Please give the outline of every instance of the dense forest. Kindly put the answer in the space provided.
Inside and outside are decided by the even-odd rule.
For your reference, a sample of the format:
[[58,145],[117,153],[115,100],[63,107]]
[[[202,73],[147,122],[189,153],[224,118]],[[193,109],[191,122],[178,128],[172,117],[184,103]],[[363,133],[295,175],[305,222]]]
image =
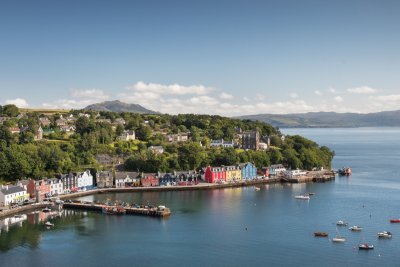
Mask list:
[[[282,136],[279,130],[266,123],[247,120],[233,119],[219,116],[186,114],[178,115],[156,114],[149,115],[124,112],[120,113],[73,110],[63,114],[55,112],[33,111],[22,112],[13,105],[0,106],[0,180],[11,181],[27,177],[36,178],[51,177],[57,174],[80,171],[90,167],[99,170],[112,168],[116,165],[97,161],[99,154],[113,159],[127,170],[150,172],[167,172],[177,170],[195,170],[207,166],[234,165],[248,161],[252,162],[258,167],[281,163],[290,168],[311,169],[315,167],[329,167],[334,154],[328,147],[320,146],[312,141],[300,136]],[[270,145],[267,150],[243,150],[238,146],[233,148],[211,147],[209,142],[216,139],[234,140],[239,144],[238,136],[241,131],[258,130],[262,141],[269,137]],[[56,122],[62,117],[75,118],[69,122],[76,128],[74,132],[63,132]],[[185,142],[166,142],[165,134],[187,133],[190,139]],[[127,130],[135,130],[136,140],[122,141],[117,137]],[[150,146],[163,146],[164,153],[155,153]],[[43,130],[43,139],[37,141],[35,137],[40,126]],[[40,118],[49,118],[49,123],[46,127],[40,124]],[[19,128],[20,132],[12,134],[12,128]],[[124,119],[124,124],[114,124],[118,120]]]

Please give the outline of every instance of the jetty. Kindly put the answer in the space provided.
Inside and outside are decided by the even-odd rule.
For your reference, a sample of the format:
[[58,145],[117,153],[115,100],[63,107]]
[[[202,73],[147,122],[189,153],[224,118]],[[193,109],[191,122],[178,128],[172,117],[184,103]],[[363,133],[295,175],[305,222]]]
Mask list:
[[[122,208],[125,210],[127,215],[138,215],[156,217],[167,217],[171,215],[170,209],[164,206],[152,207],[154,206],[123,206]],[[112,208],[122,207],[117,205],[100,204],[92,202],[73,202],[71,203],[64,203],[63,206],[64,209],[74,209],[79,210],[94,211],[103,212],[103,207]]]
[[312,171],[308,172],[303,175],[294,176],[290,177],[285,176],[281,178],[281,182],[292,183],[297,183],[318,182],[326,182],[331,181],[335,179],[335,172],[331,171]]

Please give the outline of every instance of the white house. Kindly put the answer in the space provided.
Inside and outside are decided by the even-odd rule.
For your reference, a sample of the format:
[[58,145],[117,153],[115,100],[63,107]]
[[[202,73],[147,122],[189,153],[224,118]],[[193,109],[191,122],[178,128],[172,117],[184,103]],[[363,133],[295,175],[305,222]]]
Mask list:
[[29,194],[27,194],[27,191],[25,187],[23,187],[16,185],[2,185],[0,189],[0,206],[6,206],[12,203],[20,203],[24,201],[29,199]]
[[216,140],[211,140],[210,146],[213,147],[219,147],[217,146],[226,147],[234,147],[234,142],[233,140],[229,141],[225,141],[224,139],[218,139]]
[[118,138],[119,140],[124,141],[135,140],[135,131],[133,130],[127,130],[129,131],[124,131]]
[[140,173],[134,172],[116,172],[115,175],[115,184],[116,188],[121,188],[134,186],[136,185],[137,187],[140,182],[140,179],[137,178],[139,174]]
[[151,146],[147,149],[152,151],[156,154],[160,154],[164,153],[164,148],[161,146]]
[[88,169],[85,172],[77,174],[77,185],[78,189],[82,190],[86,191],[84,190],[92,189],[93,187],[93,177]]
[[286,171],[285,176],[286,174],[286,177],[290,178],[298,176],[302,176],[306,174],[308,172],[298,169],[294,170],[290,170]]
[[50,194],[53,196],[60,195],[64,193],[63,184],[61,179],[53,178],[49,179],[48,178],[47,182],[50,186]]
[[285,174],[286,170],[286,168],[281,164],[274,164],[276,165],[271,165],[270,168],[270,175],[273,176],[283,174]]

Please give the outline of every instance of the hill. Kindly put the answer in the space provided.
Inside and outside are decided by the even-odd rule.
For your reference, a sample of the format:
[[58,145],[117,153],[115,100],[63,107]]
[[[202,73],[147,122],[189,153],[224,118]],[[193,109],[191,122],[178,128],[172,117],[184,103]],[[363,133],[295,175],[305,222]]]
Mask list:
[[321,112],[315,112],[299,114],[264,114],[241,116],[237,118],[243,119],[256,120],[268,123],[276,127],[284,128],[305,127],[313,127],[317,128],[332,127],[330,128],[339,127],[389,127],[400,126],[400,110],[395,111],[389,111],[365,114],[351,113]]
[[90,105],[83,109],[90,110],[101,111],[122,112],[128,112],[144,114],[157,114],[157,112],[147,109],[140,105],[136,104],[130,104],[124,103],[118,100],[114,100],[116,101],[107,101]]

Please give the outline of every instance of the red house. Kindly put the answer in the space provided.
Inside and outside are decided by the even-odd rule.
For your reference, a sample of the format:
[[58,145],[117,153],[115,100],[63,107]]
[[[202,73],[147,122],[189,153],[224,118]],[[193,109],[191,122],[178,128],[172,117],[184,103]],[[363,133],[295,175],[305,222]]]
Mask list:
[[222,167],[214,167],[208,166],[205,171],[205,181],[209,183],[214,183],[222,181],[226,182],[226,172],[224,168]]
[[151,173],[142,173],[140,178],[141,182],[141,186],[144,187],[150,187],[159,186],[159,181],[155,174]]

